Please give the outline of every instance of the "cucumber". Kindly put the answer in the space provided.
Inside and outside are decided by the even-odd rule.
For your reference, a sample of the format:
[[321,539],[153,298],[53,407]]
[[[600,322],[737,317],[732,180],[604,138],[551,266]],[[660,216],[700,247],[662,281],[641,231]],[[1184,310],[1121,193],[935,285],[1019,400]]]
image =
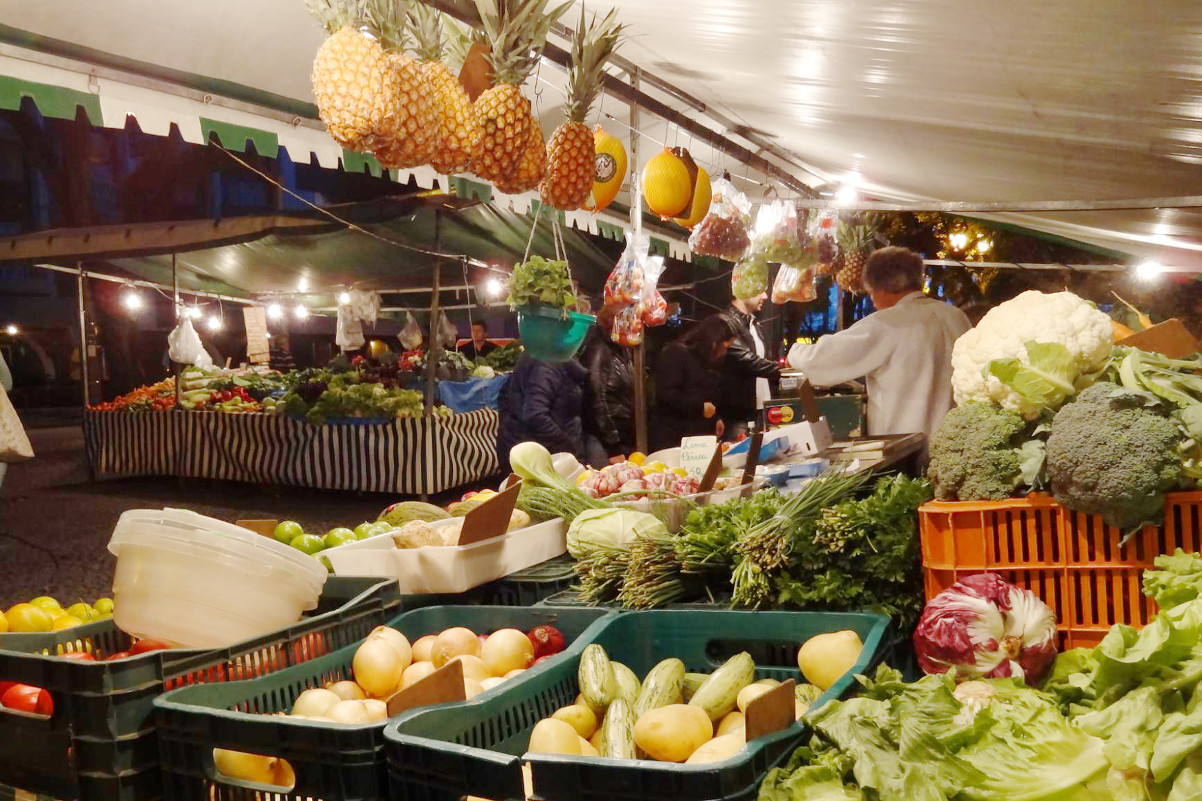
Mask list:
[[620,662],[611,662],[618,688],[617,696],[625,700],[627,704],[633,706],[641,691],[641,685],[637,676],[630,668]]
[[636,755],[633,731],[635,722],[630,706],[625,699],[618,697],[609,706],[602,727],[601,744],[598,750],[603,757],[622,759],[635,759]]
[[602,647],[596,643],[586,646],[581,657],[578,669],[578,682],[581,694],[587,703],[594,711],[607,709],[618,695],[618,685],[612,663]]
[[632,710],[635,722],[648,710],[680,702],[685,675],[685,667],[681,659],[669,658],[658,663],[646,676]]
[[751,656],[745,651],[732,657],[708,678],[694,694],[688,704],[704,709],[712,721],[717,721],[735,708],[738,693],[754,680],[755,665]]
[[683,678],[681,692],[682,698],[686,703],[690,700],[696,692],[709,678],[709,674],[695,673],[686,673]]

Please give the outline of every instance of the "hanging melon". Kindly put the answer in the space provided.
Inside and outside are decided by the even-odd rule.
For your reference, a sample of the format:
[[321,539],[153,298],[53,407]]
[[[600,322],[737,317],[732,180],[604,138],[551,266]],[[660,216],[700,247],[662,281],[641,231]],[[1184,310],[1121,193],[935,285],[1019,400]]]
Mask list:
[[665,220],[685,214],[691,208],[698,173],[698,169],[686,150],[679,148],[674,150],[665,150],[647,162],[643,169],[642,180],[643,197],[649,209]]
[[707,172],[703,168],[698,168],[698,172],[691,209],[687,217],[674,218],[673,222],[687,229],[692,229],[702,221],[708,212],[712,201],[712,192],[710,180]]
[[592,192],[593,202],[592,210],[599,212],[610,205],[615,199],[626,179],[628,167],[628,157],[622,142],[597,125],[594,132],[596,155],[596,166],[595,179]]

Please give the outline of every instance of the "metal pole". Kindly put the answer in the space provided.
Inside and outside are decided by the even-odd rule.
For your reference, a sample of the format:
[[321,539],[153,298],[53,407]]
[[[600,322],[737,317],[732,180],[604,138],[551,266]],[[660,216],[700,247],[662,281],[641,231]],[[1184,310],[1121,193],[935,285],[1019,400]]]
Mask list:
[[[428,329],[428,345],[427,350],[425,414],[428,418],[432,416],[435,400],[436,376],[436,365],[442,353],[442,349],[438,343],[437,334],[438,318],[440,306],[440,285],[442,258],[436,256],[432,287],[432,294],[430,308],[430,317]],[[441,210],[435,210],[435,250],[441,253]]]
[[[635,436],[635,447],[639,452],[649,453],[645,377],[645,346],[641,341],[633,350],[633,404]],[[639,161],[639,106],[630,102],[630,125],[631,129],[630,152],[630,162],[634,168],[633,172],[637,176]],[[632,180],[633,199],[632,204],[632,223],[636,234],[640,231],[642,215],[641,202],[641,184],[636,176]],[[640,71],[636,68],[631,75],[631,85],[638,92]]]
[[88,362],[89,356],[85,296],[85,280],[86,276],[81,263],[77,263],[78,272],[77,277],[78,299],[78,319],[80,339],[80,360],[83,404],[85,412],[89,403],[89,375]]

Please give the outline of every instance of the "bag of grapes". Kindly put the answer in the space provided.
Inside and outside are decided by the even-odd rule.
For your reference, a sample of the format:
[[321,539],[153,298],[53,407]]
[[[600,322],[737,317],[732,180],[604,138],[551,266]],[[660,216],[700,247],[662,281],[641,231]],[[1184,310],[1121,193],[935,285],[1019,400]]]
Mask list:
[[808,239],[799,223],[799,215],[795,204],[778,199],[762,205],[757,213],[755,231],[751,240],[750,253],[770,263],[795,264],[803,259],[802,247],[804,239]]
[[718,178],[712,183],[712,203],[706,216],[693,230],[689,239],[690,248],[698,255],[712,256],[732,261],[740,259],[749,247],[750,201],[725,178]]
[[732,273],[732,293],[735,298],[741,300],[753,298],[768,291],[768,262],[754,255],[738,262]]
[[817,244],[817,262],[816,271],[818,275],[825,276],[833,275],[838,268],[839,247],[837,235],[838,231],[838,212],[834,210],[824,210],[815,217],[810,227],[810,238]]

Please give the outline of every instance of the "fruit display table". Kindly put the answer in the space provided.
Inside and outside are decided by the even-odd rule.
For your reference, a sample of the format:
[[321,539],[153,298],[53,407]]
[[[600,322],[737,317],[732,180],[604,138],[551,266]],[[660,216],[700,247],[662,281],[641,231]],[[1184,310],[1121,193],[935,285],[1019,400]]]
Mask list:
[[410,495],[435,494],[492,476],[498,469],[495,447],[499,418],[496,410],[484,409],[465,414],[375,422],[351,422],[314,425],[280,415],[169,411],[165,412],[87,412],[83,424],[87,459],[94,478],[174,476]]

